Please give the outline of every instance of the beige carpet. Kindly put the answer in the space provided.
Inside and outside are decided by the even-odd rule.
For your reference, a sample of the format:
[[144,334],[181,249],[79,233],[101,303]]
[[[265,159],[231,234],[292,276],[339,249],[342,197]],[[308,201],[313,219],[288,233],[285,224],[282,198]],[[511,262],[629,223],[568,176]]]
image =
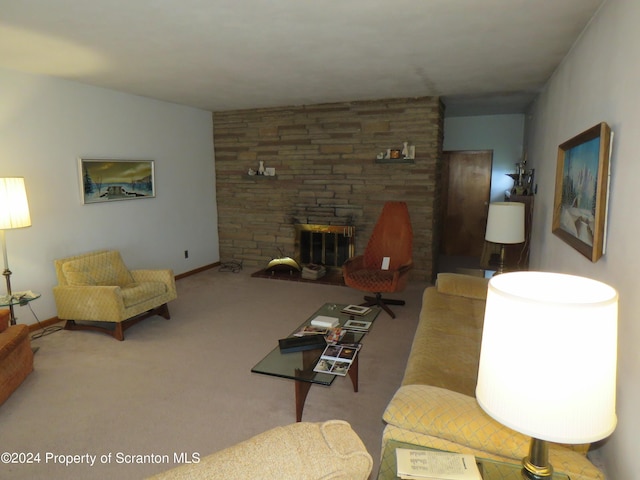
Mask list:
[[[175,466],[174,455],[209,454],[275,426],[295,421],[294,382],[249,372],[252,366],[325,302],[360,303],[361,293],[346,287],[251,278],[250,272],[228,273],[210,270],[177,281],[179,298],[170,304],[172,320],[152,317],[126,331],[124,343],[100,333],[63,331],[32,341],[39,349],[35,357],[35,370],[0,409],[1,451],[39,454],[40,464],[0,464],[0,478],[25,479],[138,479]],[[393,297],[407,299],[407,306],[395,307],[395,321],[382,312],[363,344],[360,359],[360,392],[354,393],[348,378],[337,378],[332,387],[312,386],[306,402],[302,421],[321,421],[334,418],[347,420],[363,440],[374,459],[374,479],[379,461],[383,410],[400,383],[416,324],[425,283],[413,282],[404,293]],[[127,463],[136,459],[123,455],[169,455],[169,464]],[[84,463],[65,466],[54,455],[74,455]],[[97,457],[93,466],[87,465],[88,455]]]

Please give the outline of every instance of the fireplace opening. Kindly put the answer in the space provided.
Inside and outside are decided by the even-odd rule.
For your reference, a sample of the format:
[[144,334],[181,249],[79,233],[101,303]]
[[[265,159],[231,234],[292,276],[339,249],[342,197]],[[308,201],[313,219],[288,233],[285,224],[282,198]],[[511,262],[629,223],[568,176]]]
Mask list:
[[301,265],[312,264],[319,264],[329,268],[340,268],[345,261],[354,255],[355,245],[355,226],[296,224],[295,229],[296,233],[295,244],[295,257]]

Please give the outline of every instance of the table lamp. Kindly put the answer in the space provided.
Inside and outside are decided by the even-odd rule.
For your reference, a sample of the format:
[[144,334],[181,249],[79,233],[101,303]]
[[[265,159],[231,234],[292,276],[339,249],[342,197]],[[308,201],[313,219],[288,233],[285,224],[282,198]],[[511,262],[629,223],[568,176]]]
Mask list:
[[10,277],[12,273],[9,268],[6,246],[5,235],[5,230],[17,228],[30,227],[31,223],[25,185],[23,177],[8,177],[6,178],[0,178],[0,240],[2,244],[2,248],[4,263],[4,269],[3,274],[6,280],[7,297],[9,297],[10,319],[12,325],[15,325],[16,321],[11,300],[12,295]]
[[488,288],[476,396],[480,407],[497,421],[514,430],[531,437],[529,455],[523,459],[522,477],[526,479],[541,480],[552,478],[553,470],[548,458],[548,442],[571,444],[590,443],[604,438],[612,433],[616,425],[617,306],[618,295],[615,289],[601,282],[572,275],[538,272],[512,272],[492,277]]
[[525,204],[520,202],[494,202],[489,205],[485,238],[486,241],[500,244],[500,262],[496,274],[500,274],[504,272],[505,260],[505,244],[515,244],[525,242],[524,222],[525,216]]

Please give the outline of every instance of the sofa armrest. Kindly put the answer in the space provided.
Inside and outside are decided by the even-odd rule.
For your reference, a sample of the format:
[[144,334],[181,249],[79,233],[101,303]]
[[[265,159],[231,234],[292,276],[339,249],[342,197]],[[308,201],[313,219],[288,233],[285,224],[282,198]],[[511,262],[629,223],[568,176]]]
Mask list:
[[121,287],[115,286],[54,286],[53,291],[57,309],[57,317],[63,320],[77,320],[119,322],[125,319],[125,309],[122,297]]
[[[442,388],[425,385],[405,385],[398,390],[387,407],[383,415],[384,422],[418,433],[437,437],[496,455],[516,459],[520,459],[527,455],[529,450],[530,438],[499,423],[482,410],[475,398]],[[588,449],[588,445],[574,445],[570,449],[584,455]]]
[[151,478],[157,480],[202,479],[241,480],[250,479],[277,480],[289,478],[300,480],[365,480],[369,478],[373,462],[363,443],[347,422],[339,420],[331,420],[323,423],[314,423],[302,422],[274,428],[238,444],[205,457],[198,464],[184,465],[159,474]]

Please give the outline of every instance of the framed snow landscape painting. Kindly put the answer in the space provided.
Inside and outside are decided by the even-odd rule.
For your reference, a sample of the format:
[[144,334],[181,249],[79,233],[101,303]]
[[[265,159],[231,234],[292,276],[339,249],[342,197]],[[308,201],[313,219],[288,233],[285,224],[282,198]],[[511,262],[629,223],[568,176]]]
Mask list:
[[610,158],[612,133],[609,126],[603,122],[587,130],[558,146],[558,152],[552,232],[592,261],[595,262],[604,254],[606,245],[606,223],[610,170]]
[[124,160],[102,159],[81,159],[79,161],[80,183],[83,203],[86,204],[155,197],[154,162],[150,160]]

